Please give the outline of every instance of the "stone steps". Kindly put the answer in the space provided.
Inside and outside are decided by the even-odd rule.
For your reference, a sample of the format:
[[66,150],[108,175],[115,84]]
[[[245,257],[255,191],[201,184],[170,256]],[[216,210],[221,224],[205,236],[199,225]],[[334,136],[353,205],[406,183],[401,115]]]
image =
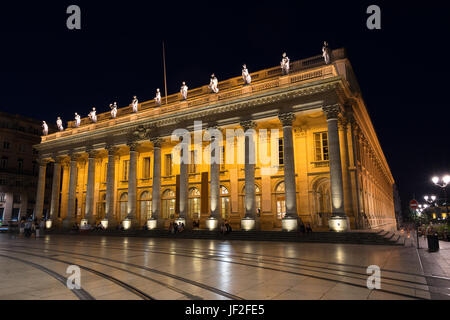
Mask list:
[[[218,231],[198,230],[186,230],[181,233],[171,234],[166,230],[136,231],[127,231],[109,230],[107,231],[99,231],[82,233],[88,235],[102,235],[119,236],[144,237],[190,239],[207,239],[230,240],[255,241],[268,241],[322,243],[362,244],[373,245],[401,245],[398,238],[388,232],[347,232],[343,233],[325,232],[314,232],[310,234],[302,234],[295,232],[265,231],[233,231],[227,235],[221,235]],[[49,233],[61,233],[61,231],[52,231]]]

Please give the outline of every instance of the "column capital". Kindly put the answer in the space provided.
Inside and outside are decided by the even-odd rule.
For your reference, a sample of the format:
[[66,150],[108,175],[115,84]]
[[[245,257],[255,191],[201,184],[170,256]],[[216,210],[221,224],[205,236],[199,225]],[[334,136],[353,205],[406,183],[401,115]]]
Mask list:
[[243,127],[244,130],[255,129],[257,125],[255,121],[251,120],[243,120],[241,121],[240,122],[240,126]]
[[346,118],[339,118],[338,121],[338,125],[340,130],[344,130],[344,132],[347,128],[347,126],[349,122]]
[[105,147],[105,148],[108,152],[108,155],[115,155],[116,151],[117,153],[118,147],[112,144],[107,144]]
[[327,120],[337,120],[342,111],[341,108],[339,104],[334,104],[336,105],[331,105],[322,107],[322,109],[326,116]]
[[95,149],[91,146],[87,146],[85,151],[88,155],[88,158],[91,159],[95,159],[99,152],[100,151]]
[[50,162],[48,158],[40,158],[36,159],[36,161],[39,165],[40,166],[45,166]]
[[135,141],[129,141],[127,144],[128,148],[129,146],[129,151],[132,152],[138,151],[137,150],[137,148],[139,145],[140,144]]
[[279,113],[278,116],[279,120],[280,120],[283,126],[284,127],[288,126],[292,126],[292,124],[295,119],[295,114],[291,112],[287,112],[285,113]]
[[155,148],[161,148],[161,144],[163,143],[163,139],[159,137],[151,137],[150,140]]
[[81,154],[77,153],[72,153],[68,156],[70,157],[70,161],[75,161],[75,162],[79,160],[81,156]]
[[55,163],[59,163],[59,164],[63,162],[65,158],[65,156],[59,156],[55,154],[54,153],[53,157],[52,157]]

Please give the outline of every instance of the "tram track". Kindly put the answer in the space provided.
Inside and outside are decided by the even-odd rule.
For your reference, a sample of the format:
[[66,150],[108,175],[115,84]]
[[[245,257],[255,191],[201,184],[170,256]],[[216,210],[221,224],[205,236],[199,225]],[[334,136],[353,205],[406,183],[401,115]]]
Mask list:
[[[44,255],[38,255],[33,253],[27,252],[23,252],[11,250],[0,248],[1,251],[5,251],[15,253],[20,253],[29,255],[50,260],[57,262],[63,263],[69,265],[76,265],[80,268],[112,282],[128,291],[145,300],[157,300],[133,286],[130,285],[116,278],[94,269],[84,266],[80,264]],[[42,270],[46,269],[49,274],[57,275],[61,276],[55,272],[49,269],[30,261],[23,260],[16,257],[7,256],[6,254],[1,256],[7,257],[33,265],[39,266],[43,268]],[[63,277],[66,281],[68,280]],[[63,283],[66,284],[66,282]]]
[[[162,271],[125,262],[118,260],[90,255],[82,254],[60,250],[52,250],[52,252],[60,252],[67,255],[86,256],[92,258],[105,260],[141,269],[171,278],[175,279],[184,283],[187,283],[232,300],[246,300],[241,297],[207,285],[185,278]],[[100,262],[84,258],[81,260],[109,267],[141,277],[145,279],[159,284],[167,288],[183,295],[192,300],[203,300],[200,296],[193,295],[185,291],[159,281],[126,269]],[[0,248],[0,250],[8,251],[16,253],[28,254],[52,260],[57,261],[63,261],[59,259],[50,257],[47,255],[39,255],[27,252]],[[26,249],[31,249],[45,251],[50,251],[46,249],[13,245],[12,247],[18,247]],[[78,265],[82,268],[82,266],[74,262],[70,264]]]
[[6,255],[0,254],[0,257],[2,257],[13,260],[18,261],[26,265],[28,265],[43,272],[44,272],[60,282],[69,290],[80,300],[94,300],[96,299],[85,290],[81,288],[79,289],[72,289],[67,288],[67,278],[61,275],[56,272],[45,267],[41,265],[30,261],[24,260],[19,258]]
[[[127,246],[126,250],[146,252],[160,254],[165,254],[210,260],[240,265],[274,271],[296,275],[301,276],[305,276],[317,279],[329,281],[367,289],[366,280],[367,274],[364,279],[355,277],[336,274],[330,274],[330,275],[338,278],[332,278],[320,275],[320,273],[324,274],[324,271],[310,271],[307,273],[304,267],[296,269],[302,271],[302,272],[281,269],[268,266],[269,263],[265,262],[266,266],[262,265],[258,262],[259,265],[252,264],[235,261],[224,260],[216,257],[208,257],[190,254],[182,254],[174,252],[169,252],[155,251],[144,249],[134,249]],[[381,289],[379,291],[409,298],[424,300],[426,299],[411,293],[410,294],[393,290]],[[120,261],[109,258],[90,255],[86,254],[70,252],[59,250],[51,250],[53,251],[68,254],[78,255],[118,262]],[[394,287],[412,290],[420,290],[427,293],[429,291],[420,288],[401,285],[397,284],[389,283],[389,285]],[[107,249],[118,250],[125,250],[125,248],[109,247]],[[101,248],[97,245],[84,245],[84,247]],[[347,280],[353,278],[363,283],[356,283]],[[133,266],[146,269],[147,267],[131,264]],[[418,285],[427,286],[425,283],[417,283]],[[311,272],[315,272],[319,274],[311,274]],[[395,279],[395,281],[403,281],[399,279]],[[286,267],[283,265],[277,265],[280,266]],[[40,248],[33,248],[38,250]],[[130,263],[120,262],[126,264]],[[287,268],[293,268],[292,266]]]

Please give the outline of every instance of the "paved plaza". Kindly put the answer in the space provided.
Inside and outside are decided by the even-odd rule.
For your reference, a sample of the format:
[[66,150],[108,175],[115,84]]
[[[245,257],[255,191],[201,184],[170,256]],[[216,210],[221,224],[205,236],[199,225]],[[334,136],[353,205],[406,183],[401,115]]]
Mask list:
[[[271,299],[279,300],[380,299],[445,299],[450,285],[450,269],[447,264],[450,257],[450,245],[441,242],[441,250],[437,253],[428,253],[424,248],[417,251],[411,239],[403,246],[373,246],[365,245],[236,241],[106,237],[102,236],[48,235],[41,238],[14,238],[7,234],[0,234],[0,299],[43,299],[48,300],[65,299],[147,299],[154,300],[177,299],[199,300],[222,299],[228,300]],[[371,290],[367,288],[367,268],[370,264],[381,267],[381,290]],[[72,273],[66,273],[69,265],[79,265],[81,289],[70,290],[65,283]],[[427,244],[422,240],[422,248]]]

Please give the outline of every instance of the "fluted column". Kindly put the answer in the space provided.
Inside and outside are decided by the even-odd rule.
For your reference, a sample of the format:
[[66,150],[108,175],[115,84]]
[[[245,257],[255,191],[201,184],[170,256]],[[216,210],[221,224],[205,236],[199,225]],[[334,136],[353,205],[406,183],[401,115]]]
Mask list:
[[255,222],[253,227],[250,229],[257,228],[256,209],[255,184],[255,173],[256,151],[255,146],[254,139],[251,133],[256,127],[256,122],[249,120],[244,120],[240,124],[246,132],[245,135],[245,196],[244,200],[245,208],[245,215],[243,221],[241,221],[241,226],[244,230],[245,228],[244,224],[246,220],[252,220]]
[[128,213],[127,218],[131,220],[132,229],[140,226],[137,220],[136,210],[137,198],[137,167],[138,153],[137,149],[138,143],[132,142],[128,144],[130,151],[129,169],[128,182]]
[[184,146],[182,143],[183,146],[180,151],[180,170],[179,193],[180,191],[179,200],[180,212],[179,217],[185,219],[185,228],[192,228],[192,222],[188,214],[188,165],[193,159],[188,160],[190,158],[188,146]]
[[108,152],[107,177],[107,186],[105,204],[106,218],[108,221],[108,228],[114,227],[117,225],[117,221],[115,217],[115,154],[118,148],[112,145],[108,145],[106,148]]
[[295,171],[294,152],[294,146],[292,129],[292,124],[295,118],[293,113],[287,112],[289,113],[280,113],[278,116],[282,124],[283,130],[283,155],[284,171],[285,193],[286,214],[283,225],[283,229],[287,231],[292,231],[297,229],[297,221],[298,217],[297,206]]
[[[340,147],[338,127],[338,120],[341,109],[339,105],[331,105],[322,108],[327,118],[328,132],[329,155],[330,173],[331,197],[332,199],[332,218],[330,218],[330,229],[338,231],[343,231],[349,228],[349,227],[344,210],[344,199],[342,175],[342,169]],[[336,230],[336,228],[343,228],[343,230]],[[335,225],[335,221],[338,221],[338,225]],[[340,217],[342,219],[337,219],[336,217]]]
[[58,215],[59,204],[60,190],[61,168],[61,160],[63,160],[59,157],[55,158],[53,173],[52,187],[51,200],[50,211],[50,215],[49,219],[55,221]]
[[155,137],[150,139],[153,144],[154,156],[153,154],[154,160],[153,164],[152,193],[152,218],[156,219],[158,227],[164,227],[164,221],[161,217],[161,173],[161,149],[162,139],[158,138],[159,137]]
[[38,161],[39,165],[39,171],[37,188],[36,201],[35,206],[34,217],[40,219],[42,218],[43,208],[44,202],[45,188],[46,168],[48,161],[43,159],[39,159]]
[[75,220],[75,199],[76,195],[77,173],[77,162],[79,155],[77,154],[72,154],[70,157],[70,167],[69,184],[67,208],[67,215],[63,222],[63,227],[70,228],[73,224]]
[[220,165],[219,160],[220,162],[220,156],[215,154],[219,149],[218,143],[214,136],[211,138],[210,173],[210,195],[211,199],[210,210],[210,217],[217,219],[220,219],[221,215],[220,214]]
[[96,221],[94,215],[94,202],[95,180],[95,166],[96,156],[99,152],[95,150],[88,150],[88,170],[87,183],[86,194],[85,213],[85,217],[90,225],[94,225]]

